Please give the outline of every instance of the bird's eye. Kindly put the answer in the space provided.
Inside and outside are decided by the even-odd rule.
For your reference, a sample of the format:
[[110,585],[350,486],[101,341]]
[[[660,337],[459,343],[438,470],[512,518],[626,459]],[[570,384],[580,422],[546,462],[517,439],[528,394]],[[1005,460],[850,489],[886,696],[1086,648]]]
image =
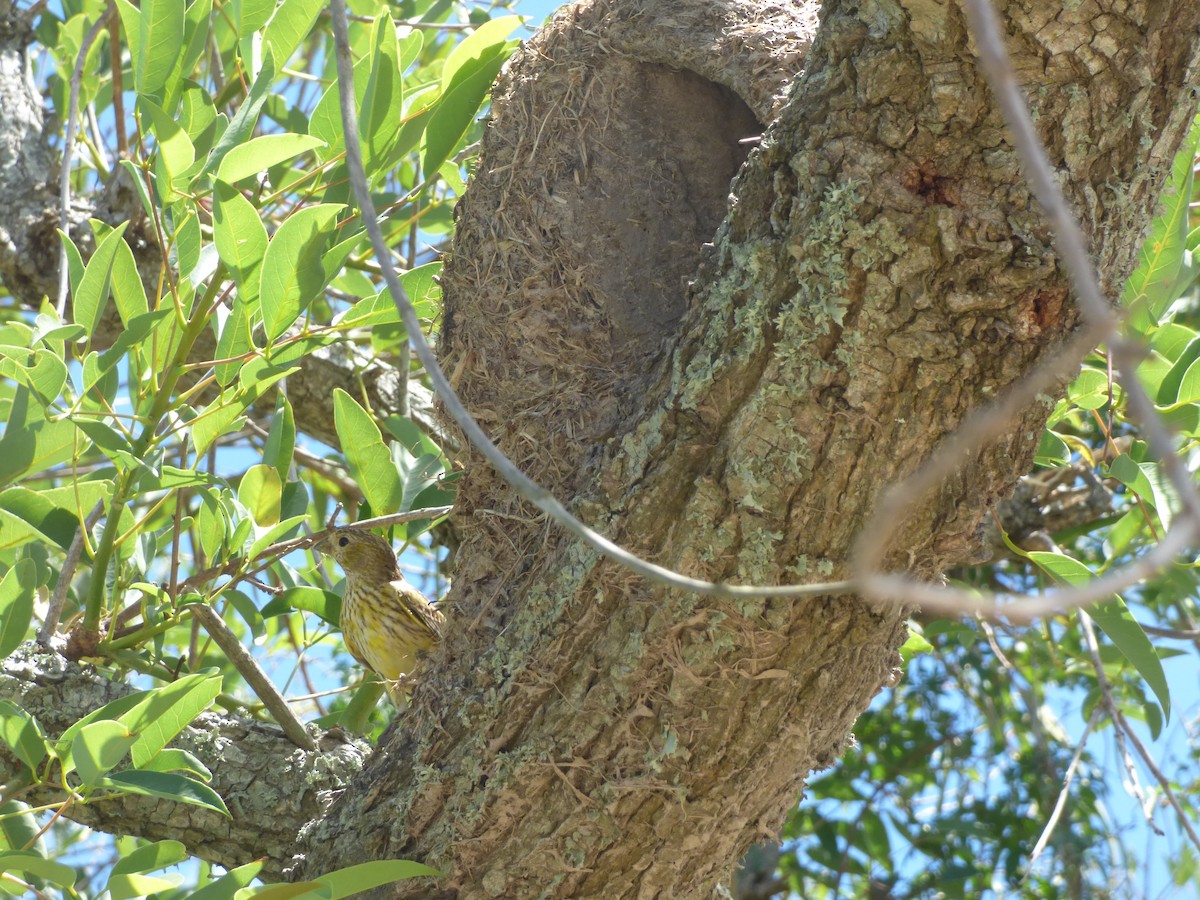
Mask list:
[[350,543],[350,539],[346,536],[341,536],[338,541],[339,547],[346,547]]

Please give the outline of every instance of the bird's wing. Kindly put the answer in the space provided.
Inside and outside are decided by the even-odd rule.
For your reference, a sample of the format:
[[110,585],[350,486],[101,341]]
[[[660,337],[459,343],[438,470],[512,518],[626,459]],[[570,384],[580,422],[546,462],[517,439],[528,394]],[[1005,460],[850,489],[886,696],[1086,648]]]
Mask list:
[[442,613],[432,606],[424,596],[405,580],[391,581],[391,586],[395,589],[403,604],[406,611],[419,621],[440,639],[444,622],[444,617]]

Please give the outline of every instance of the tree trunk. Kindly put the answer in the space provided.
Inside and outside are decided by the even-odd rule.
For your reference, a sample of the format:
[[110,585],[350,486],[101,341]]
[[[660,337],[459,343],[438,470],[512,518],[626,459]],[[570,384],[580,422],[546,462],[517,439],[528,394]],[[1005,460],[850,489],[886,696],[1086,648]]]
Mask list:
[[[470,407],[506,453],[606,535],[654,560],[706,579],[770,584],[846,577],[849,548],[885,489],[914,469],[963,419],[1062,348],[1079,317],[990,92],[975,63],[960,6],[925,0],[826,3],[810,50],[813,9],[795,4],[589,0],[560,13],[509,65],[496,88],[479,170],[459,210],[456,243],[445,277],[444,361]],[[413,705],[332,812],[308,835],[303,875],[378,857],[418,858],[443,869],[459,898],[704,896],[754,841],[773,835],[812,770],[833,764],[873,695],[897,676],[908,610],[839,595],[804,601],[722,600],[649,585],[568,536],[520,500],[477,458],[468,459],[456,520],[463,539],[447,610],[450,636],[419,684]],[[1085,229],[1109,297],[1129,273],[1168,165],[1192,117],[1190,88],[1200,74],[1200,4],[1086,1],[1059,9],[1043,3],[1002,3],[1008,46],[1058,175]],[[889,557],[894,566],[929,578],[975,552],[979,519],[1030,466],[1051,399],[1022,413],[1005,439],[977,453],[910,515]],[[727,217],[725,185],[737,170]]]

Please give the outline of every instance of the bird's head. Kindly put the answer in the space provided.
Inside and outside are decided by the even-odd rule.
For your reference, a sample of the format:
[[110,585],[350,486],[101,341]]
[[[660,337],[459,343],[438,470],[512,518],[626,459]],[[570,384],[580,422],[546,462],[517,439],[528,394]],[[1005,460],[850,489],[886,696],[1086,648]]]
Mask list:
[[367,576],[380,581],[388,581],[397,577],[398,571],[397,559],[392,547],[385,539],[369,531],[347,528],[336,528],[314,546],[316,551],[333,557],[349,577]]

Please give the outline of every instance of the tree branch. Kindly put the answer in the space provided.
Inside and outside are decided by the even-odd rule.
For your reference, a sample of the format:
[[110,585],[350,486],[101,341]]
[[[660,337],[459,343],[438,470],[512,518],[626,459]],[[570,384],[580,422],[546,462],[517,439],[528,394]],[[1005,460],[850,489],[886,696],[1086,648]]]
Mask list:
[[[296,747],[278,727],[248,718],[204,713],[185,729],[170,745],[191,752],[214,774],[210,786],[222,797],[233,817],[228,819],[204,808],[136,795],[69,806],[66,817],[100,831],[139,836],[150,840],[171,839],[181,840],[191,854],[229,868],[260,858],[267,860],[261,877],[271,880],[280,879],[297,835],[319,817],[359,770],[371,748],[360,742],[327,736],[319,749],[309,753]],[[10,700],[36,717],[51,740],[84,715],[134,690],[56,655],[26,645],[4,661],[0,674],[0,699]],[[21,797],[33,805],[63,801],[63,794],[49,787],[33,787]],[[0,751],[0,783],[10,783],[21,775],[22,767],[9,753]]]

